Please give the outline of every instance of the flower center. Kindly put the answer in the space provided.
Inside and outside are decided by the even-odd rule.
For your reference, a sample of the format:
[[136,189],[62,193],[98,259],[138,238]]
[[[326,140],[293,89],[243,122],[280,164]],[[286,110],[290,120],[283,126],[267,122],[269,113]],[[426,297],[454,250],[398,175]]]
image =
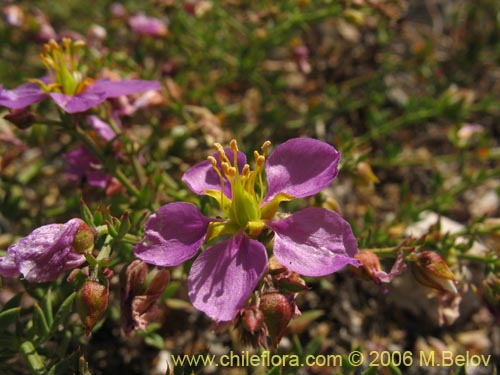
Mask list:
[[56,41],[51,40],[44,45],[44,52],[40,55],[40,59],[47,69],[49,73],[49,83],[45,82],[39,79],[32,79],[29,81],[39,84],[42,90],[47,93],[53,92],[58,93],[62,93],[68,95],[75,95],[83,92],[94,80],[85,77],[82,72],[78,70],[79,66],[77,57],[81,49],[85,45],[85,41],[73,41],[68,38],[64,38],[60,46]]
[[[265,188],[263,175],[266,155],[267,150],[271,143],[270,141],[266,141],[261,148],[262,154],[254,150],[255,169],[251,170],[249,164],[245,164],[240,171],[238,163],[238,148],[236,140],[230,141],[230,148],[233,154],[232,161],[228,156],[223,148],[219,143],[215,144],[220,162],[220,169],[217,164],[217,160],[212,156],[207,157],[219,177],[221,186],[219,202],[223,210],[228,217],[230,222],[240,228],[248,227],[251,233],[255,233],[261,230],[263,226],[261,222],[261,204],[265,195]],[[230,184],[232,198],[230,202],[224,194],[226,181]]]

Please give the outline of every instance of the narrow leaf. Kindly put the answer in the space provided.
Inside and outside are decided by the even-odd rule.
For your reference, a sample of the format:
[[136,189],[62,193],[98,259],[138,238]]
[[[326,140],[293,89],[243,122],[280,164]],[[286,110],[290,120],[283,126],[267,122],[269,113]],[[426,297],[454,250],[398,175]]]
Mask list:
[[0,314],[0,331],[2,331],[8,327],[9,325],[14,323],[19,319],[19,315],[21,310],[21,307],[15,307],[7,310],[3,310]]
[[47,322],[47,320],[43,311],[39,304],[35,304],[34,309],[33,315],[32,319],[35,332],[39,338],[43,341],[47,338],[50,331],[50,328]]

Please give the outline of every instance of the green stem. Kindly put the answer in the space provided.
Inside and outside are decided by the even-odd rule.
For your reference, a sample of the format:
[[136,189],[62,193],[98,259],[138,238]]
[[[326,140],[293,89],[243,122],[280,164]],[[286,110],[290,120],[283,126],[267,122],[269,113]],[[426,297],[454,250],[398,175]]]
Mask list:
[[495,257],[489,257],[489,258],[478,255],[469,254],[465,254],[461,253],[462,254],[456,254],[457,258],[461,259],[468,260],[480,263],[491,264],[489,263],[493,264],[499,261],[499,259]]
[[48,373],[42,360],[35,348],[35,347],[31,341],[26,341],[21,344],[20,349],[21,352],[25,357],[30,367],[32,373],[38,375],[46,374]]
[[[127,234],[126,234],[119,240],[121,241],[133,244],[138,243],[141,239],[141,237],[128,233]],[[107,225],[102,225],[95,228],[98,233],[98,236],[106,235],[109,234],[108,227]]]
[[415,248],[414,246],[402,246],[398,245],[398,246],[382,248],[370,249],[365,249],[371,251],[378,256],[385,258],[386,257],[396,257],[399,252],[401,251],[410,252],[416,249]]

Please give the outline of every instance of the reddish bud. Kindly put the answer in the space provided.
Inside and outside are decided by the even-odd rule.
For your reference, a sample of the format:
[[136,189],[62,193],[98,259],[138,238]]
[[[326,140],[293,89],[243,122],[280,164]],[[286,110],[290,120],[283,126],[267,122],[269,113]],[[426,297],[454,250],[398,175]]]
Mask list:
[[272,292],[262,295],[259,306],[264,315],[264,320],[273,344],[276,348],[277,347],[288,325],[294,314],[295,306],[292,296],[287,296],[277,292]]
[[89,335],[97,323],[104,315],[107,309],[108,303],[109,291],[107,286],[103,285],[96,281],[92,280],[87,280],[79,291],[76,297],[76,304],[78,313],[85,328],[86,335]]
[[426,286],[441,291],[456,294],[458,293],[455,283],[455,277],[439,254],[431,251],[425,251],[418,253],[413,253],[409,258],[409,260],[414,262],[412,265],[412,271],[417,281]]

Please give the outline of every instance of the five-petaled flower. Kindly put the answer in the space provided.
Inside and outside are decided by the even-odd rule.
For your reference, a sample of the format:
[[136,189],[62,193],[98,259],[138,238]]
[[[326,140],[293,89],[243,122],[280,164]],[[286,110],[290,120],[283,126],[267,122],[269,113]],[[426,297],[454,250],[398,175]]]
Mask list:
[[[80,219],[72,219],[64,224],[50,224],[38,228],[22,239],[8,248],[7,255],[0,259],[0,276],[7,277],[14,277],[20,274],[29,282],[46,282],[56,280],[63,271],[75,268],[85,263],[85,256],[81,253],[82,247],[81,237],[77,234],[82,233],[86,238],[88,233],[93,238],[92,230]],[[94,246],[88,246],[87,240],[84,247],[90,249]]]
[[63,39],[61,46],[53,40],[44,45],[44,52],[41,56],[41,60],[48,70],[49,75],[38,79],[34,79],[12,90],[4,89],[0,84],[0,105],[12,109],[21,109],[38,102],[50,98],[67,113],[76,113],[83,112],[102,103],[107,99],[132,94],[149,90],[156,90],[161,87],[158,81],[132,80],[113,81],[105,79],[93,79],[86,77],[78,66],[77,54],[85,43],[81,41],[74,42],[69,39]]
[[268,257],[265,245],[255,239],[266,229],[274,231],[273,252],[278,261],[291,270],[306,276],[321,276],[333,273],[350,264],[355,266],[359,264],[354,257],[357,252],[357,243],[349,224],[335,212],[320,208],[305,208],[282,219],[273,219],[281,202],[316,194],[328,186],[337,175],[340,153],[329,144],[309,138],[296,138],[279,145],[266,161],[266,152],[271,142],[263,144],[262,153],[254,151],[256,169],[251,171],[245,155],[238,150],[236,140],[231,142],[230,148],[224,149],[217,143],[217,153],[188,170],[182,179],[194,193],[209,195],[217,200],[226,219],[210,218],[203,215],[193,204],[181,202],[171,203],[163,206],[148,219],[142,241],[135,246],[134,250],[137,257],[148,263],[160,266],[176,266],[195,256],[202,244],[222,235],[230,237],[207,248],[197,257],[191,267],[188,278],[188,292],[193,305],[217,321],[230,321],[255,288],[267,269]]

